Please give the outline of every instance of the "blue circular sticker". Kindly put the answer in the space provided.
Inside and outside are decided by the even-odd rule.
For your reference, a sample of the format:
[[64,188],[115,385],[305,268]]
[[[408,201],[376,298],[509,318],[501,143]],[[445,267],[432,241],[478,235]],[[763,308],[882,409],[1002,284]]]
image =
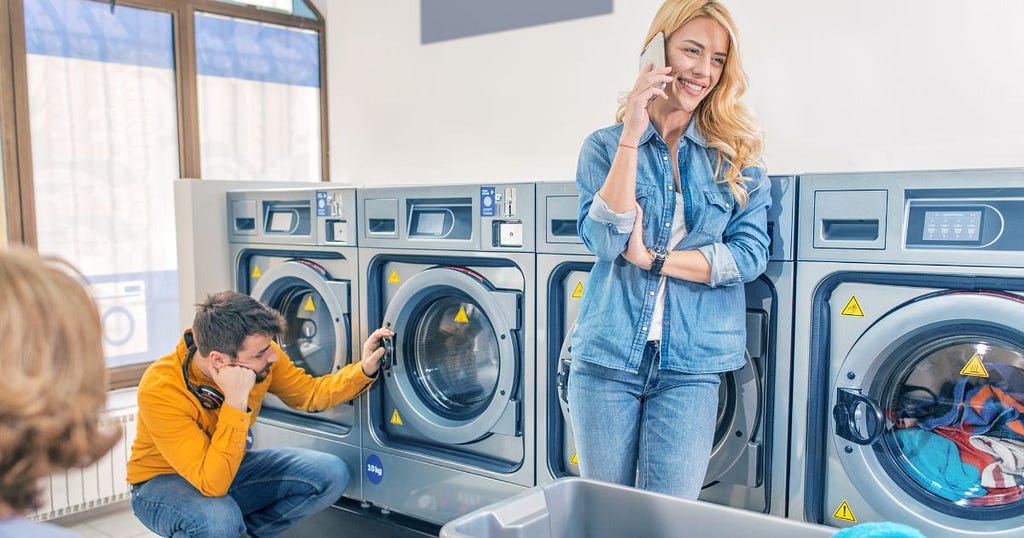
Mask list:
[[383,464],[380,458],[376,454],[372,454],[366,459],[365,468],[365,473],[368,479],[374,484],[379,484],[383,479]]

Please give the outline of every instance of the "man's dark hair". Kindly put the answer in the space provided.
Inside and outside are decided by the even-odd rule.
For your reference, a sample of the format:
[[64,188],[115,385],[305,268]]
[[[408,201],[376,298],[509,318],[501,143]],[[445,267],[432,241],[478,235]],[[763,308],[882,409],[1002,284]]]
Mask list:
[[245,339],[252,335],[260,335],[274,338],[283,334],[285,327],[285,320],[278,312],[247,295],[232,291],[224,291],[207,296],[206,300],[198,303],[192,329],[198,352],[205,357],[212,351],[218,351],[235,359]]

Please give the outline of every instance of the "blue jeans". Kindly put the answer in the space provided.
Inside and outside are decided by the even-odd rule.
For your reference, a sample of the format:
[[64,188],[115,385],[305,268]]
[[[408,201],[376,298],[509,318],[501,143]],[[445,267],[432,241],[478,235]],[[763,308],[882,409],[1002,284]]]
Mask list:
[[135,514],[146,527],[162,536],[238,537],[247,532],[252,537],[276,537],[298,521],[331,505],[340,498],[350,480],[350,473],[343,461],[334,455],[299,448],[277,448],[247,451],[226,497],[206,497],[178,474],[159,475],[131,489],[132,507]]
[[645,347],[638,374],[612,369],[578,360],[571,363],[567,392],[570,418],[575,438],[581,476],[695,500],[702,487],[712,448],[718,411],[719,374],[690,374],[659,369],[661,352],[655,343],[649,342]]

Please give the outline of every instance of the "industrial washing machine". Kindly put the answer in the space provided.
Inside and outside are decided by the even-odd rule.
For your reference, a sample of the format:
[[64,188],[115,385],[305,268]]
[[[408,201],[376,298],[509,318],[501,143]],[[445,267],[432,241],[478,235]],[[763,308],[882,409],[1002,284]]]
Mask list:
[[442,524],[475,509],[513,495],[535,484],[535,348],[533,331],[535,306],[534,183],[388,187],[359,189],[358,198],[360,221],[360,265],[366,284],[361,303],[365,307],[366,333],[382,325],[392,328],[396,334],[379,380],[368,394],[363,439],[364,500],[380,508],[435,523]]
[[[356,241],[356,193],[353,187],[331,187],[326,184],[319,188],[231,191],[226,192],[229,241],[234,266],[236,290],[248,294],[279,311],[287,321],[286,333],[277,341],[291,360],[313,376],[328,374],[345,366],[361,349],[355,296],[359,287]],[[275,396],[268,394],[253,429],[255,448],[282,446],[306,447],[337,455],[345,461],[353,478],[344,494],[350,498],[361,497],[359,404],[356,399],[315,414],[293,410]]]
[[[723,375],[715,440],[705,485],[700,496],[701,500],[785,516],[792,317],[796,179],[789,176],[771,177],[773,203],[768,219],[772,241],[766,273],[746,285],[748,362],[744,368]],[[594,259],[577,235],[578,198],[575,183],[537,183],[538,213],[538,355],[541,410],[538,422],[538,456],[545,459],[538,467],[538,484],[579,472],[563,389],[571,358],[568,340]]]
[[1003,537],[1024,535],[1024,426],[1020,415],[1024,400],[1024,170],[963,170],[813,175],[800,177],[800,200],[809,210],[799,214],[790,507],[790,517],[841,527],[867,521],[892,521],[910,525],[931,538],[960,536]]

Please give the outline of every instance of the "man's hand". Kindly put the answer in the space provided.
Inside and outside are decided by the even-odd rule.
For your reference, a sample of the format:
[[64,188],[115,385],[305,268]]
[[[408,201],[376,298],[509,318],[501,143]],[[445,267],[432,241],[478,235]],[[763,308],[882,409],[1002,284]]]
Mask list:
[[248,410],[248,398],[251,390],[255,384],[256,372],[244,366],[228,364],[218,369],[214,366],[211,367],[211,376],[223,393],[225,398],[225,403],[243,412]]
[[379,328],[371,334],[364,343],[360,363],[364,374],[370,377],[375,376],[378,371],[386,349],[380,344],[383,337],[393,337],[395,333],[391,329],[385,328]]

